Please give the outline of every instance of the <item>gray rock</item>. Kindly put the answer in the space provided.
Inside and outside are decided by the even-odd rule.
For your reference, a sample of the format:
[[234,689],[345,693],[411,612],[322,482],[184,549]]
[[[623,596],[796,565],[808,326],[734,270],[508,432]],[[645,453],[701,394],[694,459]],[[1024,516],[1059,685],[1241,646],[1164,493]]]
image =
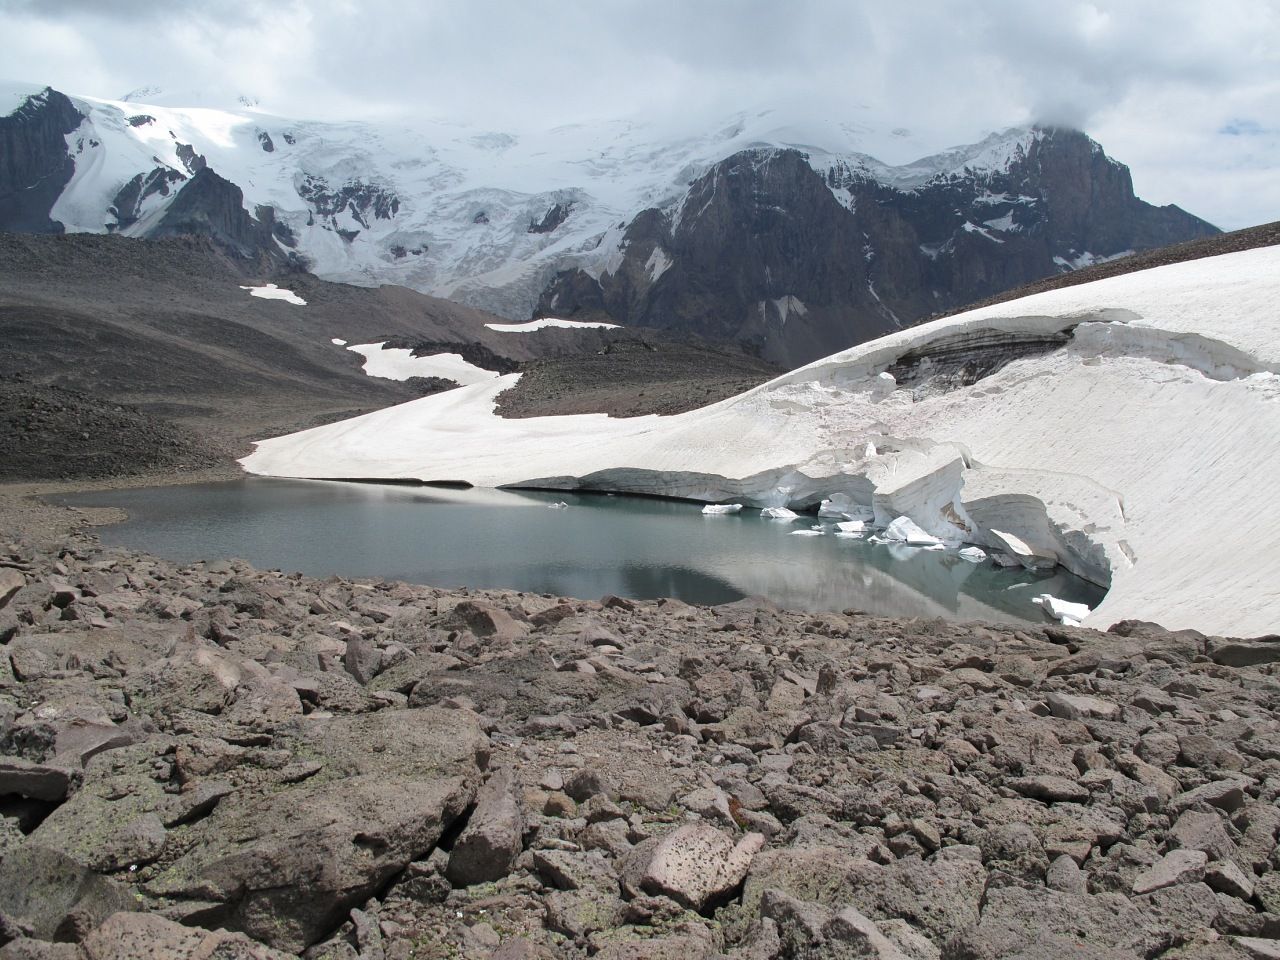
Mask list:
[[755,855],[764,845],[764,837],[759,834],[748,834],[736,843],[722,832],[705,824],[697,823],[679,828],[661,840],[655,849],[642,878],[642,886],[650,892],[662,893],[698,911],[732,892],[743,882]]
[[1209,864],[1205,872],[1205,882],[1214,890],[1242,900],[1250,900],[1254,893],[1254,882],[1241,868],[1231,861],[1222,861]]
[[763,894],[760,908],[761,916],[775,923],[785,957],[874,958],[878,960],[911,960],[896,944],[884,935],[874,922],[849,905],[838,912],[816,903],[799,901],[780,891],[770,889]]
[[462,833],[458,838],[450,855],[447,876],[456,887],[497,880],[509,874],[522,849],[524,819],[515,795],[512,771],[508,768],[494,773],[477,794],[475,809]]
[[347,642],[343,657],[343,667],[360,685],[366,685],[372,681],[379,671],[382,659],[382,654],[372,641],[364,637],[351,637]]
[[71,772],[65,768],[33,763],[16,757],[0,757],[0,795],[16,795],[48,802],[60,802],[65,799],[73,781]]
[[1231,839],[1218,816],[1212,813],[1204,813],[1188,810],[1181,814],[1171,828],[1169,834],[1169,844],[1180,848],[1203,851],[1213,860],[1225,860],[1233,858],[1236,853],[1236,845]]
[[6,607],[13,598],[27,583],[22,573],[11,568],[0,568],[0,608]]
[[1053,890],[1066,894],[1083,895],[1087,894],[1087,878],[1076,863],[1074,859],[1066,855],[1060,855],[1050,865],[1045,876],[1046,886]]
[[1148,870],[1138,876],[1133,883],[1132,892],[1136,895],[1145,894],[1178,884],[1198,882],[1204,878],[1205,870],[1208,860],[1207,854],[1199,850],[1178,849],[1170,852]]
[[1007,787],[1024,796],[1050,803],[1063,802],[1087,802],[1090,795],[1088,790],[1079,784],[1062,776],[1049,774],[1043,775],[1011,778],[1005,781]]
[[200,960],[213,957],[223,960],[285,960],[289,955],[251,941],[243,934],[217,930],[213,931],[184,926],[154,914],[134,913],[117,913],[108,918],[86,938],[83,947],[87,960]]
[[0,915],[16,921],[34,937],[44,940],[79,941],[94,927],[115,912],[137,909],[134,901],[125,888],[77,863],[62,853],[28,842],[0,856]]

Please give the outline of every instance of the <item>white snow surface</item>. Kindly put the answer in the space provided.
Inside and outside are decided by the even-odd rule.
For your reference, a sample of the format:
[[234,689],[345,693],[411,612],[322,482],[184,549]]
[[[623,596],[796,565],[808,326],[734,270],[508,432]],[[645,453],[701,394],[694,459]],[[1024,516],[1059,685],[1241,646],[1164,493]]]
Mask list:
[[285,301],[291,304],[305,306],[307,302],[291,290],[280,288],[275,283],[269,283],[262,286],[241,286],[240,289],[249,291],[250,295],[259,298]]
[[370,376],[401,381],[416,377],[437,377],[453,381],[463,386],[494,380],[499,377],[498,373],[481,368],[468,362],[459,354],[444,353],[427,356],[414,356],[411,350],[398,348],[384,349],[382,343],[350,345],[346,348],[365,357],[364,372]]
[[[187,144],[216,172],[243,188],[246,211],[266,204],[298,238],[297,250],[322,278],[368,285],[391,282],[488,309],[514,320],[527,318],[555,271],[577,266],[596,276],[620,265],[621,224],[650,207],[676,216],[692,182],[720,160],[747,148],[795,148],[805,153],[817,173],[850,169],[901,189],[912,189],[934,178],[1003,169],[1046,132],[1014,127],[973,144],[944,151],[860,106],[845,118],[811,115],[812,106],[758,107],[735,115],[708,129],[693,119],[660,122],[639,118],[578,124],[544,130],[496,131],[448,120],[319,122],[278,117],[230,90],[172,91],[141,87],[119,100],[72,96],[87,119],[67,140],[77,169],[51,214],[71,232],[102,233],[115,226],[112,203],[123,184],[160,167],[191,174],[177,150]],[[119,231],[127,235],[141,234],[160,217],[178,190],[148,198],[139,221]],[[528,232],[555,203],[573,204],[567,220],[548,234]],[[0,88],[0,111],[13,110],[40,86],[4,83]],[[655,248],[646,265],[650,284],[670,267],[669,253]],[[833,193],[848,205],[847,190],[832,186]],[[316,201],[311,188],[323,189],[329,200]]]
[[617,329],[619,325],[605,322],[576,321],[556,318],[542,318],[519,323],[485,323],[486,327],[497,332],[512,333],[526,333],[548,328],[579,329],[592,328]]
[[[261,443],[242,463],[249,472],[286,477],[350,477],[461,480],[484,486],[531,484],[651,493],[760,506],[813,507],[839,493],[873,509],[878,526],[904,515],[934,537],[989,546],[988,530],[1004,530],[1110,590],[1085,623],[1101,628],[1128,617],[1234,636],[1262,635],[1280,629],[1280,551],[1257,551],[1256,543],[1280,543],[1280,501],[1268,495],[1280,466],[1280,247],[1269,247],[1152,269],[1038,294],[913,327],[810,364],[739,396],[679,416],[618,419],[597,415],[505,420],[493,415],[494,398],[518,379],[515,374]],[[883,373],[901,354],[965,332],[1042,332],[1072,330],[1067,347],[1011,363],[974,384],[946,391],[894,389]]]

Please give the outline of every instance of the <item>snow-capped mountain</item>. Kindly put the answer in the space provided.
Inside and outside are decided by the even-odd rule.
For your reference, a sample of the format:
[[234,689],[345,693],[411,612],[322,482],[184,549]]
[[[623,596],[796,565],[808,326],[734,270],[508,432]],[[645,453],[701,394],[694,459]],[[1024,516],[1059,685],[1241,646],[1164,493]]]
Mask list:
[[[686,329],[756,342],[772,358],[795,363],[1029,279],[1124,252],[1214,232],[1212,227],[1174,208],[1154,209],[1133,199],[1127,172],[1082,135],[1021,128],[899,166],[874,156],[906,157],[914,150],[911,133],[865,124],[753,111],[693,137],[637,122],[613,121],[517,135],[431,119],[407,124],[289,120],[262,111],[250,96],[188,95],[207,106],[173,105],[179,95],[144,89],[108,101],[11,84],[0,87],[0,229],[116,233],[142,238],[205,231],[244,257],[300,261],[321,277],[363,284],[396,283],[524,320],[536,311]],[[1102,231],[1058,228],[1058,218],[1084,198],[1083,227],[1100,218],[1134,222]],[[1085,144],[1047,177],[1039,175],[1056,142],[1074,137]],[[1046,235],[1044,244],[1011,242]]]

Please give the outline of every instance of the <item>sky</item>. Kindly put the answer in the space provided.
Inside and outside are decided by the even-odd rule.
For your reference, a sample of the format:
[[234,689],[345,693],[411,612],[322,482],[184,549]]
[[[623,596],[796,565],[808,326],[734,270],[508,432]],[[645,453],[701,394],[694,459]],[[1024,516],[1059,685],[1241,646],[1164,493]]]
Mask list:
[[[506,131],[615,118],[643,118],[690,130],[763,106],[882,121],[911,131],[932,150],[980,140],[988,132],[1035,121],[1081,127],[1132,170],[1137,193],[1154,204],[1175,203],[1227,230],[1280,219],[1280,5],[1272,0],[926,0],[895,4],[870,0],[165,0],[0,0],[0,36],[6,37],[3,78],[51,85],[65,93],[111,98],[148,85],[188,99],[250,95],[273,114],[314,119],[461,119]],[[915,158],[882,156],[887,163]]]

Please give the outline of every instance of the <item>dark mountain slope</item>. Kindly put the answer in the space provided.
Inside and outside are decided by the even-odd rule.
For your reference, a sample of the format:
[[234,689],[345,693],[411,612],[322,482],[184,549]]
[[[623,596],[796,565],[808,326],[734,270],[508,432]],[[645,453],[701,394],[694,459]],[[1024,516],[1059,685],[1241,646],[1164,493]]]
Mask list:
[[627,225],[618,268],[594,276],[580,269],[561,272],[544,294],[536,312],[545,316],[605,318],[754,344],[765,357],[791,367],[999,292],[1101,260],[1216,233],[1218,229],[1174,206],[1154,207],[1134,197],[1129,171],[1078,130],[1046,129],[1012,140],[1000,161],[938,175],[908,187],[887,185],[867,166],[835,159],[824,177],[800,151],[772,149],[746,151],[725,159],[693,183],[678,208],[644,211]]

